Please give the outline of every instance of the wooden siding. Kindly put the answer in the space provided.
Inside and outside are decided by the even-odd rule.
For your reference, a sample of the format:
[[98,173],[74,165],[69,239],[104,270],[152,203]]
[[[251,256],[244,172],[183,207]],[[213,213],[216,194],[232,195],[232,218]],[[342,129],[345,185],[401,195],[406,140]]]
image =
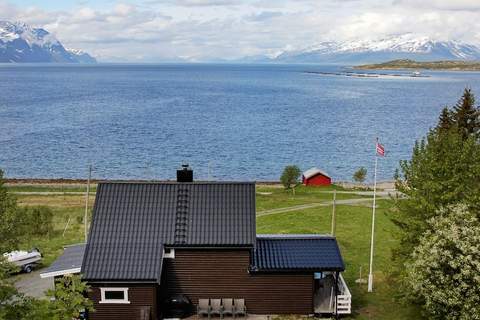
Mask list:
[[309,186],[327,186],[331,185],[331,178],[323,175],[322,174],[318,174],[314,176],[307,179],[303,178],[302,180],[304,185]]
[[[156,319],[157,313],[157,289],[155,284],[120,284],[91,284],[91,291],[88,296],[93,300],[95,312],[89,312],[89,320],[119,320],[117,319],[133,320],[140,319],[140,311],[141,307],[150,306],[152,309],[152,319]],[[130,304],[100,304],[101,297],[100,288],[102,287],[124,287],[129,288],[128,295]]]
[[250,250],[244,250],[180,249],[175,249],[175,259],[165,259],[159,296],[162,300],[172,295],[181,294],[188,296],[196,305],[199,298],[245,298],[248,313],[255,314],[313,314],[313,274],[249,274],[248,270],[250,263]]

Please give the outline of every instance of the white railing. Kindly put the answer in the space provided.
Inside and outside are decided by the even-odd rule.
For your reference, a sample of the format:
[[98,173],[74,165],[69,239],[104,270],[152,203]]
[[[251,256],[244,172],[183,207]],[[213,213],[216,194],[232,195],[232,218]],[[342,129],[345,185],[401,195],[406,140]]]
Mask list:
[[338,285],[339,289],[339,293],[337,296],[337,301],[338,305],[337,310],[338,314],[350,314],[351,312],[351,294],[341,274],[339,274],[339,280]]

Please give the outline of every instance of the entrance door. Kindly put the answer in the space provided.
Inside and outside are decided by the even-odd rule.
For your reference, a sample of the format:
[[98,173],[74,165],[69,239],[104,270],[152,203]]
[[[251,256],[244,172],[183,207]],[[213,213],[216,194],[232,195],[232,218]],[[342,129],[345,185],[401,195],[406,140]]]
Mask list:
[[315,273],[314,277],[315,281],[314,306],[314,312],[320,314],[334,314],[335,298],[335,281],[333,273]]

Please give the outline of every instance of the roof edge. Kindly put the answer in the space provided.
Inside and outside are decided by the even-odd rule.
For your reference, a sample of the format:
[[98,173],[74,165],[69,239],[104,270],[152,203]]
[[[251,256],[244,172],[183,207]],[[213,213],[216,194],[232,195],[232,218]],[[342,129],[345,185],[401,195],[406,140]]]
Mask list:
[[229,185],[233,184],[238,185],[255,185],[257,181],[199,181],[201,180],[190,182],[177,182],[176,180],[154,181],[130,180],[101,180],[96,184],[149,184],[172,185],[177,185],[175,184],[184,185],[197,185],[208,184],[217,185],[215,184],[224,185],[226,184]]
[[93,279],[83,278],[82,276],[82,281],[86,281],[90,284],[158,284],[158,281],[149,279],[145,280],[139,279],[121,280],[117,279]]
[[80,273],[80,267],[73,267],[75,268],[66,269],[55,271],[45,272],[40,274],[40,278],[45,279],[43,278],[48,278],[52,277],[61,276],[69,274],[76,274]]
[[344,266],[341,268],[296,268],[298,269],[292,268],[287,269],[275,268],[270,268],[270,269],[254,267],[248,270],[252,273],[264,274],[267,273],[277,273],[275,274],[282,273],[286,274],[299,273],[311,273],[329,271],[342,272],[346,271]]
[[297,239],[301,240],[306,239],[327,239],[336,240],[336,237],[331,235],[325,234],[257,234],[256,238],[261,240],[266,239],[274,239],[272,240],[281,239],[281,240],[288,239]]

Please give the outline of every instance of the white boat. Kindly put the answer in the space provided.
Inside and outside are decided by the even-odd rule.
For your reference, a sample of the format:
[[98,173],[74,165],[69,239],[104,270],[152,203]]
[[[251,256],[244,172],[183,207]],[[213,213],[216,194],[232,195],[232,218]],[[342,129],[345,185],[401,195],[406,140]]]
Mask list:
[[22,268],[23,271],[27,272],[31,272],[36,263],[40,261],[42,257],[40,252],[36,249],[32,249],[31,251],[14,251],[7,253],[2,254],[7,260],[9,262],[17,266]]

